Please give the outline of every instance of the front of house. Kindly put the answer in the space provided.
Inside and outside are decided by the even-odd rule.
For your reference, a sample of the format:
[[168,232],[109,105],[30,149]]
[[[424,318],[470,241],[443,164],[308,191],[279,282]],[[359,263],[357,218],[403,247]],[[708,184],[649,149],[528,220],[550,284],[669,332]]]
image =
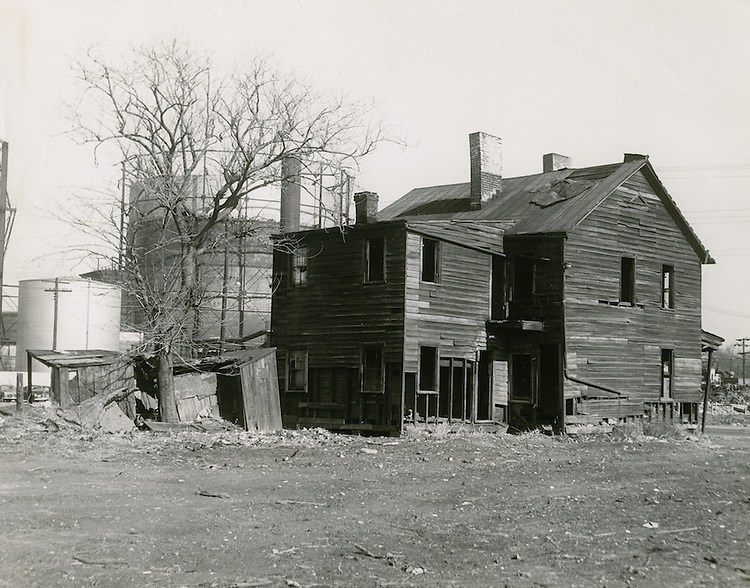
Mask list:
[[357,194],[357,224],[339,229],[301,231],[278,236],[274,260],[272,344],[277,347],[284,426],[315,426],[356,431],[400,432],[407,423],[438,422],[507,423],[517,429],[546,426],[562,432],[566,424],[655,415],[695,420],[700,396],[701,335],[700,314],[701,264],[713,262],[673,203],[645,156],[626,156],[624,163],[573,170],[561,156],[545,157],[545,172],[520,178],[503,178],[492,157],[499,151],[499,139],[479,133],[470,136],[472,179],[471,183],[416,189],[378,214],[376,194]]

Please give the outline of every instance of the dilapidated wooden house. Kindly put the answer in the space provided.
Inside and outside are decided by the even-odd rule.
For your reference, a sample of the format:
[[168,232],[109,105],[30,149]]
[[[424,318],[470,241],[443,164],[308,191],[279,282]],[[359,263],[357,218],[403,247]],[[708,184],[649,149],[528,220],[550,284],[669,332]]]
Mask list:
[[500,140],[484,133],[470,135],[471,182],[415,189],[379,213],[376,193],[356,194],[357,224],[339,229],[301,231],[278,236],[273,268],[272,343],[278,350],[282,414],[285,426],[321,426],[333,429],[398,432],[409,422],[507,423],[517,429],[547,425],[560,432],[568,424],[653,415],[695,421],[701,394],[701,264],[714,263],[657,176],[646,155],[626,155],[622,163],[578,169],[571,168],[569,159],[555,154],[544,156],[542,173],[523,177],[502,178]]

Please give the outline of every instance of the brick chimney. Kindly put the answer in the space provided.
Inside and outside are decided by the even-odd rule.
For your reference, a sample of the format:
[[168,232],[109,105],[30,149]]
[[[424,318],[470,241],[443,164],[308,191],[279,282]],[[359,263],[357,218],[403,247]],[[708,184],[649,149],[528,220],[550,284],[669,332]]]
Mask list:
[[543,172],[547,172],[556,171],[561,169],[570,168],[572,165],[572,159],[567,156],[555,153],[543,154]]
[[283,160],[281,166],[281,185],[280,208],[280,228],[282,232],[291,232],[298,231],[300,227],[301,181],[301,163],[299,159],[289,157]]
[[354,194],[354,198],[356,213],[356,217],[355,224],[358,225],[374,223],[378,221],[378,203],[379,199],[378,194],[374,192],[365,191]]
[[502,139],[482,132],[476,132],[469,135],[470,158],[471,198],[472,208],[481,208],[483,204],[502,192]]

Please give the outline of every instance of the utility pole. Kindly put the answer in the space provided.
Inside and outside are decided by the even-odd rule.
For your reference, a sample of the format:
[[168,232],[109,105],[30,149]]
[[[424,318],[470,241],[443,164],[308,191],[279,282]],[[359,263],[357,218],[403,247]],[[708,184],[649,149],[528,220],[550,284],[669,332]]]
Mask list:
[[53,331],[52,350],[57,352],[58,326],[58,317],[59,297],[60,293],[73,291],[70,289],[60,289],[60,283],[67,284],[67,282],[62,282],[59,278],[55,278],[54,283],[54,288],[45,289],[46,292],[52,292],[54,304],[53,311]]
[[745,380],[746,373],[745,369],[746,361],[746,356],[750,351],[746,351],[746,343],[750,342],[750,338],[740,338],[735,343],[736,346],[741,346],[742,350],[739,354],[742,358],[742,387],[744,388],[746,384],[746,378]]

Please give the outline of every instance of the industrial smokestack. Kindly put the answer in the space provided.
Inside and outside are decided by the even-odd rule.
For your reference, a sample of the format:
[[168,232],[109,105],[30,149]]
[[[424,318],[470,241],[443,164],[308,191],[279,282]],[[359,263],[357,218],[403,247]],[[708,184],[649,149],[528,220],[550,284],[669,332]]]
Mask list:
[[283,232],[293,232],[299,230],[300,226],[301,182],[301,163],[299,159],[290,157],[282,160],[281,171],[280,223],[280,230]]

